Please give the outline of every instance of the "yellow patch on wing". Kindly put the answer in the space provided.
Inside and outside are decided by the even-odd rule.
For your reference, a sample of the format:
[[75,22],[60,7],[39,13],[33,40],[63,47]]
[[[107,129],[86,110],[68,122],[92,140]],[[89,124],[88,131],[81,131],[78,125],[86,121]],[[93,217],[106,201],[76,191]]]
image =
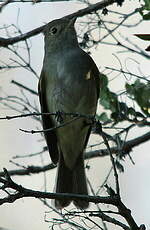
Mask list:
[[91,79],[91,71],[89,71],[86,75],[86,80],[87,80]]

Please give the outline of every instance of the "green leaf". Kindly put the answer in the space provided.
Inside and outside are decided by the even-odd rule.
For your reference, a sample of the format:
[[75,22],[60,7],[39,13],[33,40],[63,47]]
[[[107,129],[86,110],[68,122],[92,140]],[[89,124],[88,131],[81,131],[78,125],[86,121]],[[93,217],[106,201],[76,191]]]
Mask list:
[[[144,113],[149,116],[150,114],[150,87],[150,83],[147,83],[145,84],[138,79],[139,80],[136,80],[133,84],[129,85],[127,82],[126,87],[126,89],[128,94],[133,97],[133,98],[137,103],[141,109],[143,113]],[[130,112],[131,114],[131,111]]]
[[107,88],[108,84],[108,79],[106,75],[102,74],[100,76],[102,87],[102,89]]
[[144,0],[145,4],[145,10],[150,10],[150,0]]
[[110,120],[105,112],[104,112],[99,115],[97,115],[98,120],[105,122],[109,121]]
[[[149,13],[150,9],[150,0],[143,0],[145,3],[144,7],[143,5],[142,8],[139,12],[143,18],[143,20],[150,20],[150,11]],[[146,10],[146,14],[145,12]]]
[[126,83],[125,87],[126,87],[127,94],[130,95],[130,99],[135,100],[139,106],[139,111],[134,110],[136,108],[128,107],[126,103],[122,102],[119,101],[117,94],[109,90],[108,85],[108,80],[106,75],[103,75],[102,78],[103,86],[101,90],[100,97],[100,104],[103,106],[105,110],[109,110],[111,112],[110,117],[110,119],[106,112],[101,113],[98,117],[98,119],[104,122],[108,122],[108,121],[112,120],[116,123],[130,119],[145,118],[145,114],[149,116],[150,114],[150,83],[145,84],[138,79],[132,84]]
[[128,109],[128,115],[136,116],[136,111],[131,107],[129,108]]
[[150,20],[150,12],[146,14],[143,14],[143,20]]

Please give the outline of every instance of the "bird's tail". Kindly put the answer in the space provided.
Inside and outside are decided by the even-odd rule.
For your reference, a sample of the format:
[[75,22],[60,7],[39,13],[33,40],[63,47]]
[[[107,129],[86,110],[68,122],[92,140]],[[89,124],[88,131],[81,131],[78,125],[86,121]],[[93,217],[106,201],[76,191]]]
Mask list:
[[[85,173],[84,166],[83,154],[80,154],[80,156],[77,161],[73,170],[69,169],[65,164],[62,153],[61,155],[60,153],[60,157],[57,172],[57,178],[55,192],[58,193],[67,193],[82,194],[87,195],[88,193],[86,179]],[[54,202],[56,208],[61,209],[69,205],[72,200],[70,200],[63,198],[65,199],[56,199]],[[87,201],[79,200],[74,200],[73,202],[77,208],[85,209],[87,208],[89,204]]]

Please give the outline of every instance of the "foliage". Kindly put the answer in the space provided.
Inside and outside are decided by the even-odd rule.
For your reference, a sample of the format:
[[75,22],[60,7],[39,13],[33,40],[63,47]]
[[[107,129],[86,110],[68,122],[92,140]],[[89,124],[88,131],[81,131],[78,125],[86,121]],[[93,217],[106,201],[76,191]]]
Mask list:
[[150,9],[150,0],[144,0],[145,5],[139,10],[141,11],[139,11],[144,21],[145,20],[150,20],[150,11],[149,13]]
[[139,118],[144,119],[146,114],[146,116],[150,116],[149,112],[150,106],[150,86],[149,82],[144,84],[138,79],[136,80],[134,84],[132,84],[126,83],[126,93],[130,96],[128,97],[139,105],[139,109],[141,110],[137,111],[132,107],[128,107],[126,103],[122,102],[119,101],[119,98],[117,94],[113,92],[109,89],[108,80],[107,76],[105,75],[101,75],[103,88],[102,86],[100,97],[100,103],[104,108],[104,109],[109,111],[110,112],[110,118],[106,112],[102,112],[98,117],[98,119],[106,123],[111,121],[116,123],[121,122],[127,120],[131,120],[131,117],[133,121],[138,119]]
[[139,106],[141,110],[146,116],[150,116],[150,82],[145,83],[145,84],[138,79],[132,84],[130,84],[126,83],[126,88],[127,92],[133,99],[134,100],[136,101]]

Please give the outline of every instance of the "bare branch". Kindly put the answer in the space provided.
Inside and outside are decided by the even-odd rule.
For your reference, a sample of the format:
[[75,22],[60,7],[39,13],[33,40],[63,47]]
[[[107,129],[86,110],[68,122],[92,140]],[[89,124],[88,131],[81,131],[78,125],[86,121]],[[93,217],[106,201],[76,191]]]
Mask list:
[[108,151],[110,157],[110,161],[111,160],[114,172],[114,175],[116,183],[116,191],[118,196],[120,197],[120,188],[119,184],[118,175],[115,163],[115,161],[112,154],[111,149],[109,145],[108,141],[105,134],[103,133],[102,128],[101,126],[100,128],[100,133],[103,139]]
[[[101,197],[102,196],[92,196],[75,194],[59,193],[53,193],[37,191],[29,189],[26,188],[16,183],[11,179],[9,174],[7,170],[5,168],[4,171],[4,178],[0,177],[0,182],[2,185],[0,189],[4,191],[10,188],[16,191],[12,195],[11,193],[7,193],[7,197],[1,198],[0,201],[0,205],[7,203],[12,203],[21,198],[26,197],[30,197],[52,199],[60,199],[83,200],[97,204],[98,203],[108,204],[117,207],[118,210],[120,215],[126,220],[132,230],[138,230],[140,229],[133,218],[131,214],[131,212],[122,202],[119,196],[118,195]],[[103,218],[100,213],[98,217]],[[110,218],[109,221],[107,216],[107,221],[111,222]],[[123,229],[128,230],[128,227]]]
[[6,6],[9,2],[10,4],[11,0],[7,0],[3,1],[0,5],[0,12],[1,12],[5,5]]
[[10,194],[8,197],[0,199],[0,205],[4,204],[5,203],[10,203],[14,202],[19,199],[25,197],[46,198],[47,199],[64,199],[62,198],[76,200],[76,199],[80,199],[95,203],[100,203],[116,205],[116,198],[108,197],[93,196],[74,194],[60,193],[53,193],[37,191],[29,189],[26,188],[14,182],[10,177],[8,173],[5,172],[7,171],[5,168],[4,173],[5,178],[0,178],[0,183],[4,185],[0,187],[2,190],[8,188],[12,188],[10,189],[16,190],[17,193],[13,194]]
[[114,218],[111,217],[107,215],[102,212],[100,212],[96,214],[91,212],[90,216],[93,217],[99,217],[104,221],[111,223],[112,223],[119,226],[123,229],[126,230],[130,230],[130,228],[126,225],[122,223]]
[[[112,5],[113,3],[118,2],[115,0],[102,0],[102,1],[95,4],[93,4],[87,7],[69,15],[68,15],[63,18],[67,18],[70,19],[74,17],[82,17],[88,14],[94,13],[95,12],[108,6],[108,5]],[[42,32],[45,27],[45,25],[40,27],[39,27],[33,30],[28,32],[15,37],[10,38],[6,38],[0,37],[0,46],[5,47],[7,47],[9,45],[16,44],[14,43],[19,42],[34,36]]]
[[[44,166],[29,166],[25,168],[27,169],[22,168],[24,169],[20,169],[10,170],[8,171],[10,176],[14,176],[19,175],[17,176],[28,175],[35,174],[47,171],[55,168],[57,166],[52,163]],[[0,177],[3,177],[4,176],[4,172],[2,170],[0,173]]]
[[20,41],[22,41],[26,39],[36,35],[42,32],[44,28],[44,26],[40,26],[42,27],[39,27],[33,30],[18,36],[10,38],[4,38],[0,37],[0,46],[4,47],[8,47],[6,46],[14,44]]
[[6,120],[4,119],[8,120],[17,118],[21,118],[31,116],[40,116],[42,115],[47,116],[51,115],[52,116],[59,116],[59,114],[62,115],[60,114],[67,116],[73,117],[84,118],[82,117],[93,120],[95,116],[91,115],[82,114],[75,112],[77,113],[70,113],[60,112],[58,111],[54,113],[36,113],[38,112],[34,113],[36,112],[32,113],[24,114],[19,115],[11,116],[0,117],[0,120]]
[[139,75],[125,71],[122,69],[118,69],[106,66],[105,67],[106,69],[114,71],[125,74],[133,76],[140,79],[144,80],[148,82],[150,82],[150,80],[145,77],[143,77]]
[[[47,171],[55,168],[57,166],[52,163],[44,166],[29,166],[25,169],[12,170],[8,171],[10,176],[21,175],[27,175],[39,173]],[[141,144],[150,140],[150,132],[147,132],[147,133],[141,136],[128,141],[124,142],[124,145],[123,145],[121,150],[122,154],[122,156],[124,156],[128,154],[133,150],[131,149]],[[99,149],[101,150],[97,150],[88,152],[85,153],[85,159],[90,159],[98,157],[104,157],[109,155],[108,150],[106,149]],[[116,147],[111,147],[110,149],[112,154],[118,154],[118,148]],[[3,176],[4,176],[4,172],[2,170],[0,173],[0,177]]]
[[79,119],[81,117],[75,117],[67,121],[62,123],[59,125],[57,125],[53,127],[48,129],[36,130],[32,130],[18,129],[21,131],[27,133],[33,134],[47,132],[58,129],[70,124],[71,123]]
[[15,81],[16,80],[13,80],[10,82],[20,87],[21,88],[22,88],[33,94],[38,96],[38,93],[35,91],[27,87],[20,83]]

